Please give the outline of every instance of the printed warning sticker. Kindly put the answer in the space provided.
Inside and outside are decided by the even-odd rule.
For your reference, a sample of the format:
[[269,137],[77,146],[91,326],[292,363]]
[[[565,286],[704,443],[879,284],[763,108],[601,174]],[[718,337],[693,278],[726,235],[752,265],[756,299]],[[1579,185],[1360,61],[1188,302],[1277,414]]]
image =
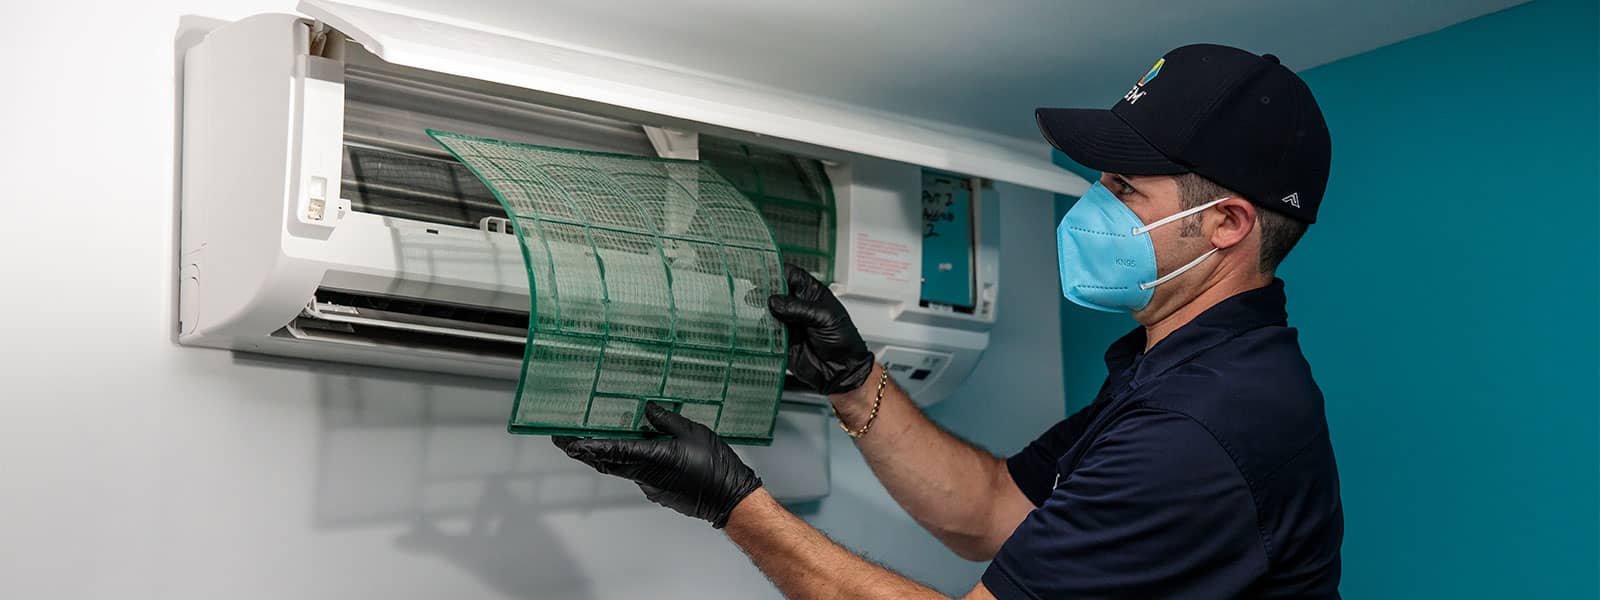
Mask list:
[[854,237],[853,260],[853,270],[859,274],[874,276],[890,282],[899,283],[912,283],[913,254],[910,244],[877,238],[868,232],[858,232]]

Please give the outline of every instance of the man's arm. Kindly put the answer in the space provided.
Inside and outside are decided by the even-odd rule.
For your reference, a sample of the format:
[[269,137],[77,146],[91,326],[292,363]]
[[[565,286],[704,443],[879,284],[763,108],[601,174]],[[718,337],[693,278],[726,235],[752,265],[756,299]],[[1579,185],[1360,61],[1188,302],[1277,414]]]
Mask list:
[[[1034,506],[1012,480],[1003,461],[949,434],[927,419],[898,387],[889,383],[868,431],[855,440],[870,466],[895,500],[920,524],[958,554],[972,560],[988,560]],[[769,309],[789,330],[789,369],[796,377],[820,392],[829,395],[842,424],[856,432],[868,425],[882,372],[840,301],[822,284],[801,268],[785,265],[788,293],[769,299]]]
[[[723,529],[788,598],[895,598],[922,599],[945,598],[937,593],[848,552],[780,506],[761,486],[761,481],[727,444],[708,428],[652,403],[647,404],[645,416],[654,427],[672,437],[640,440],[553,438],[554,443],[570,456],[582,461],[601,472],[634,480],[650,500]],[[977,600],[994,599],[981,583],[966,598]]]
[[[733,509],[725,530],[730,539],[743,550],[788,599],[868,598],[919,599],[945,599],[943,595],[864,559],[839,546],[785,509],[762,488],[748,496]],[[980,582],[964,600],[993,600],[994,596]]]
[[[868,432],[854,440],[872,470],[896,501],[923,527],[964,559],[988,561],[1026,515],[1035,508],[1012,479],[1003,460],[960,439],[936,425],[892,381],[887,384],[877,414]],[[884,367],[874,364],[866,384],[848,393],[829,397],[842,424],[856,431],[865,424],[876,396],[876,384]]]

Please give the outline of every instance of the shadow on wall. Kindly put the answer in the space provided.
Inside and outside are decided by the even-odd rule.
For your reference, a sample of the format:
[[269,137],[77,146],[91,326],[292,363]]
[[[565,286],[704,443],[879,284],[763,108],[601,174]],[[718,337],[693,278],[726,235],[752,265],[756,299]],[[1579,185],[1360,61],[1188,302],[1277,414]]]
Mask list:
[[303,371],[309,367],[316,384],[319,418],[312,520],[314,528],[333,531],[400,525],[407,529],[392,542],[401,551],[437,557],[468,571],[509,597],[594,598],[584,571],[545,521],[551,516],[642,504],[638,490],[628,482],[601,477],[555,450],[546,437],[511,436],[504,431],[511,395],[501,382],[347,365],[325,365],[247,354],[234,354],[236,364]]

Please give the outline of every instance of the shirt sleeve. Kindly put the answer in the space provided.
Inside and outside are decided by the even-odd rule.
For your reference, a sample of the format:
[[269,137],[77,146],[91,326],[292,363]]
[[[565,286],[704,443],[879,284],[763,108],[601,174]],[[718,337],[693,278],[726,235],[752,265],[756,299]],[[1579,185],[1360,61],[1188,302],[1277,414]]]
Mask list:
[[1042,505],[1055,485],[1059,460],[1078,440],[1084,433],[1098,408],[1097,404],[1091,404],[1056,424],[1016,454],[1007,459],[1007,468],[1013,480],[1026,497],[1036,506]]
[[1097,438],[1076,469],[1057,486],[1038,510],[1031,512],[1001,548],[981,581],[1000,600],[1059,598],[1234,598],[1265,571],[1266,560],[1250,491],[1228,454],[1202,426],[1182,414],[1141,408],[1126,415]]

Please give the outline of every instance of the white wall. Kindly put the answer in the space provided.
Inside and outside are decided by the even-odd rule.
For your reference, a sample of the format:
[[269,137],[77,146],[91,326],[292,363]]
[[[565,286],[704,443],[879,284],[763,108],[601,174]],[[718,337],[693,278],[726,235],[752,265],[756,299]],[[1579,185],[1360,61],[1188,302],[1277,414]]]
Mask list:
[[[709,527],[647,504],[628,483],[594,476],[535,438],[509,437],[503,429],[511,385],[354,367],[326,367],[174,345],[176,46],[202,18],[228,19],[292,7],[292,1],[155,2],[27,3],[9,7],[13,25],[0,41],[7,85],[0,98],[9,139],[0,156],[6,201],[0,211],[0,313],[8,318],[0,333],[0,597],[99,598],[630,598],[775,597],[775,592],[737,551]],[[981,416],[955,430],[1001,446],[1021,445],[1000,423],[1047,425],[1061,410],[1054,279],[1018,253],[1043,251],[1048,244],[1049,197],[1011,190],[1005,203],[1002,321],[976,383],[936,412]],[[846,443],[835,443],[835,495],[806,511],[834,536],[951,592],[966,590],[982,569],[944,552],[891,505]]]

